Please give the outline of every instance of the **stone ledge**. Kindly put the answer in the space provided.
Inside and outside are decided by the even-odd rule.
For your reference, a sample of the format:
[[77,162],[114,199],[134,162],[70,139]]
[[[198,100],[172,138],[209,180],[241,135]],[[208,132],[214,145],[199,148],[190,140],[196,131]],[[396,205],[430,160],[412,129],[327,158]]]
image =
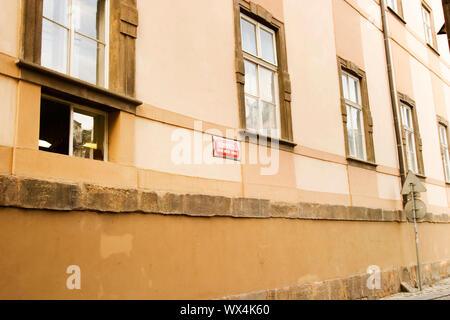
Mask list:
[[[417,265],[409,265],[411,266],[390,269],[380,272],[381,283],[381,288],[372,290],[368,288],[367,284],[370,274],[364,274],[355,275],[345,278],[335,279],[319,282],[296,285],[275,289],[271,289],[220,298],[219,300],[376,300],[401,292],[401,282],[405,282],[414,287],[418,287]],[[423,264],[423,285],[429,285],[435,283],[442,279],[450,277],[450,260],[432,263]]]
[[[350,207],[334,205],[326,205],[306,203],[287,203],[277,202],[261,199],[233,198],[218,196],[156,192],[133,189],[123,189],[103,187],[90,184],[74,184],[0,175],[0,207],[14,207],[27,209],[65,211],[89,211],[105,213],[137,213],[207,217],[262,218],[276,218],[312,220],[347,221],[376,222],[406,222],[405,214],[401,211],[396,211],[359,207]],[[448,214],[440,215],[428,214],[424,221],[434,223],[449,223]]]
[[75,209],[101,212],[111,212],[118,213],[135,212],[139,211],[138,198],[138,190],[106,188],[88,184],[82,186],[80,201],[81,205]]

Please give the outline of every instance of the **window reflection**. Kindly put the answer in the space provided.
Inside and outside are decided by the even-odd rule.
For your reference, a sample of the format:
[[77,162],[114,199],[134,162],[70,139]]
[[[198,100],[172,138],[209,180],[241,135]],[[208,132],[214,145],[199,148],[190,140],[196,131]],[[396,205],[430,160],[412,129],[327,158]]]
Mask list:
[[67,74],[90,83],[102,86],[107,86],[106,66],[107,58],[107,19],[106,14],[107,0],[43,0],[43,19],[41,61],[42,66],[63,73]]
[[104,160],[104,136],[105,128],[104,126],[105,120],[104,116],[77,109],[74,109],[73,116],[73,156],[82,158],[100,160]]

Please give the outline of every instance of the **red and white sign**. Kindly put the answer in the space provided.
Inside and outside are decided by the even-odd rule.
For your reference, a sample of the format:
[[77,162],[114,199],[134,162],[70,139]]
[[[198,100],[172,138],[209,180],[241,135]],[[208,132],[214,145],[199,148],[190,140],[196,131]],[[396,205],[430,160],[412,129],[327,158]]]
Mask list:
[[238,141],[223,138],[219,137],[213,136],[213,153],[214,157],[230,159],[231,160],[240,161],[240,142]]

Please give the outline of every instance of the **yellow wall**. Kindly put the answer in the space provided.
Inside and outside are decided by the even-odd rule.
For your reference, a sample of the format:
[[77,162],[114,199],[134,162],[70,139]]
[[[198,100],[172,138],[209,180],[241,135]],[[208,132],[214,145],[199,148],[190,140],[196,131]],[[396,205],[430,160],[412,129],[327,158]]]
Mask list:
[[[0,299],[194,299],[217,298],[242,293],[325,280],[365,273],[370,265],[377,265],[383,270],[415,263],[414,231],[412,224],[308,221],[281,219],[252,219],[172,217],[153,215],[102,215],[91,213],[56,213],[7,209],[0,209]],[[420,231],[423,263],[450,259],[450,225],[420,224]],[[66,268],[71,265],[78,265],[81,269],[81,290],[70,291],[66,289]]]
[[345,156],[344,133],[342,125],[342,118],[339,104],[340,98],[340,90],[337,71],[336,49],[334,37],[324,37],[325,34],[333,35],[333,15],[331,1],[309,1],[306,5],[304,1],[286,0],[285,6],[286,40],[288,52],[288,65],[291,77],[293,94],[292,113],[294,128],[294,141],[300,145],[340,155]]
[[16,107],[17,81],[8,77],[0,75],[0,95],[2,98],[1,108],[0,127],[0,145],[7,146],[13,146],[14,142],[14,137],[16,114]]
[[20,25],[21,20],[20,16],[21,10],[21,1],[13,1],[1,0],[0,20],[3,26],[9,26],[1,28],[0,33],[0,51],[10,56],[16,57],[19,51],[20,35],[21,26]]
[[[0,173],[54,181],[83,182],[113,187],[269,199],[279,201],[348,205],[401,210],[399,170],[378,0],[255,0],[285,24],[288,66],[292,84],[292,111],[294,142],[299,145],[292,151],[280,151],[279,172],[273,176],[261,176],[260,169],[265,166],[228,161],[219,166],[211,156],[212,128],[217,136],[239,127],[235,64],[234,12],[232,0],[163,1],[157,0],[138,0],[140,18],[136,48],[136,97],[144,102],[135,115],[120,113],[110,117],[110,161],[106,163],[46,153],[38,150],[40,87],[20,80],[20,73],[15,64],[20,52],[21,1],[0,0],[0,117]],[[55,213],[0,209],[0,297],[15,298],[210,298],[350,275],[365,271],[369,265],[377,264],[384,268],[414,263],[412,230],[409,224],[310,221],[167,217],[148,215],[101,215],[86,213]],[[405,24],[388,12],[397,89],[416,101],[423,144],[427,192],[423,197],[432,213],[450,213],[450,187],[445,184],[437,131],[436,114],[450,120],[450,57],[445,36],[438,36],[439,56],[425,44],[419,0],[403,0]],[[378,169],[374,171],[350,166],[346,160],[336,56],[352,61],[367,72],[370,105],[374,122],[374,143]],[[428,262],[449,259],[449,225],[421,224],[424,260]],[[173,139],[178,133],[192,140],[201,139],[205,148],[200,156],[212,164],[174,164],[170,157],[178,142]],[[69,292],[64,288],[65,268],[70,264],[79,264],[83,271],[83,292]],[[436,29],[443,24],[440,0],[428,0],[433,7]],[[247,152],[257,146],[243,142],[240,149]],[[202,128],[197,127],[195,120],[203,121]],[[192,148],[192,160],[197,155]]]
[[138,31],[137,52],[137,70],[136,75],[137,97],[145,102],[159,107],[203,120],[234,127],[238,126],[238,109],[233,107],[237,105],[237,93],[235,85],[235,76],[234,49],[224,51],[224,48],[234,48],[234,15],[232,1],[219,1],[201,0],[199,1],[138,1],[138,9],[141,17]]
[[[211,155],[211,129],[219,129],[218,135],[225,135],[225,129],[233,130],[236,137],[239,122],[235,73],[234,36],[234,17],[232,1],[201,1],[189,2],[138,1],[140,23],[137,44],[137,98],[145,102],[138,109],[138,117],[122,114],[111,118],[110,164],[93,163],[37,152],[39,87],[16,81],[19,73],[14,65],[14,57],[19,57],[20,2],[2,2],[2,14],[7,14],[8,26],[17,26],[0,41],[0,91],[5,102],[1,104],[0,131],[0,146],[16,148],[7,152],[14,154],[1,167],[10,168],[14,174],[68,181],[86,181],[110,186],[139,187],[186,192],[220,194],[220,188],[211,186],[221,182],[225,187],[223,194],[273,199],[283,201],[303,201],[376,207],[392,209],[401,207],[399,193],[398,162],[389,92],[379,6],[373,0],[331,0],[316,2],[301,0],[267,0],[255,1],[285,23],[288,64],[292,85],[292,111],[294,140],[298,145],[293,152],[280,152],[280,172],[272,177],[260,176],[259,166],[227,161],[225,165],[216,164]],[[449,61],[442,43],[438,49],[443,53],[440,57],[424,44],[419,0],[404,2],[405,25],[389,11],[388,16],[391,30],[394,65],[398,90],[416,100],[424,146],[425,172],[430,189],[430,205],[439,213],[448,212],[448,201],[440,196],[446,193],[435,118],[437,114],[445,118],[450,114]],[[378,171],[371,172],[349,166],[345,158],[345,145],[340,107],[340,94],[336,54],[355,63],[367,72],[370,105],[374,122],[374,142]],[[170,156],[178,142],[173,139],[177,132],[188,136],[192,141],[199,137],[204,140],[203,158],[209,163],[177,165]],[[442,22],[442,10],[436,1],[432,1],[436,27]],[[175,186],[165,180],[186,181]],[[203,127],[196,129],[195,120],[203,121]],[[93,167],[98,173],[97,177],[90,174]],[[124,167],[122,174],[111,174]],[[198,155],[192,148],[192,160]],[[250,146],[242,144],[242,149],[247,150]],[[371,186],[364,186],[367,178]],[[45,165],[51,160],[52,168]],[[200,137],[199,130],[207,134]],[[72,165],[76,170],[68,170]]]

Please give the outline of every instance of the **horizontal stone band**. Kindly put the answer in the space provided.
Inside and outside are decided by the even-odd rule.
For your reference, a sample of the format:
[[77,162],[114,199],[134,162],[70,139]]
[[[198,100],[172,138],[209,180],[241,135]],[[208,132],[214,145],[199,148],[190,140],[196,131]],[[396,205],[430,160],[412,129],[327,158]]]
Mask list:
[[[89,211],[107,213],[148,213],[168,215],[181,215],[201,217],[269,218],[280,218],[314,220],[363,221],[378,222],[406,222],[405,214],[401,211],[394,211],[379,209],[305,203],[281,203],[262,199],[234,198],[218,196],[156,192],[134,189],[120,189],[104,187],[85,183],[74,184],[0,175],[0,207],[14,207],[28,209],[62,211]],[[423,222],[442,223],[449,223],[448,214],[440,215],[428,214]]]

